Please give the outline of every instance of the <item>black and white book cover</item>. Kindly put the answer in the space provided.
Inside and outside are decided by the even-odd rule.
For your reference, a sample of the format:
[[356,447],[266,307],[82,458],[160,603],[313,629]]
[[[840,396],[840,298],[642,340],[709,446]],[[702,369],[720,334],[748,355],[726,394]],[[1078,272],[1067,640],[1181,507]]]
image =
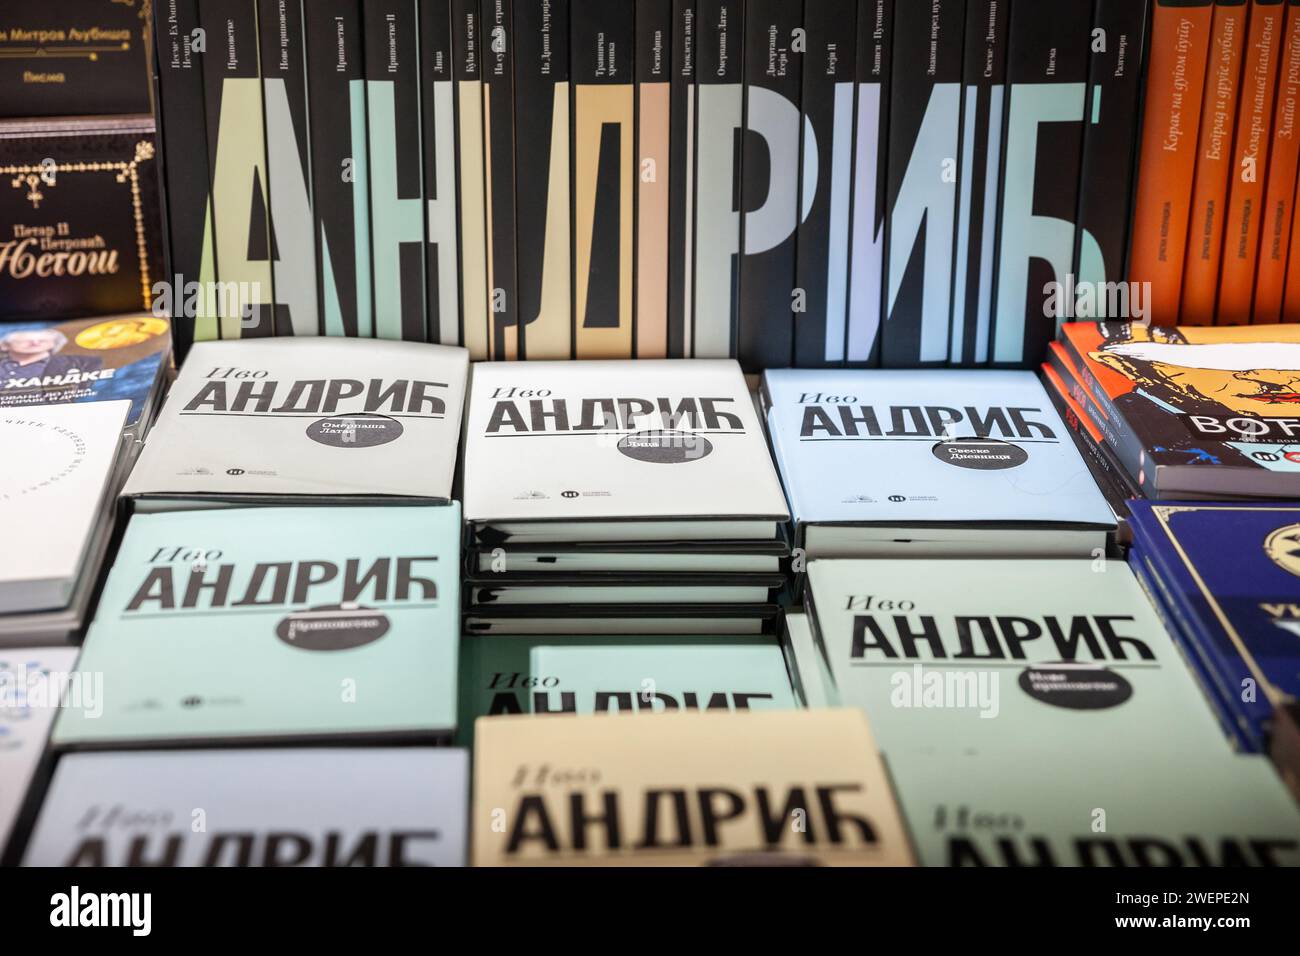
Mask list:
[[858,0],[805,0],[803,26],[806,38],[801,95],[801,135],[800,222],[797,237],[796,285],[802,297],[802,308],[794,313],[794,366],[818,367],[835,365],[844,361],[850,243],[850,203],[853,181],[853,141],[857,14]]
[[277,335],[319,335],[313,214],[311,199],[307,87],[303,9],[300,0],[260,0],[258,8],[265,118],[272,267],[275,307],[274,325]]
[[204,241],[212,245],[217,276],[224,285],[233,283],[240,293],[222,304],[218,318],[221,339],[272,336],[274,307],[265,128],[256,0],[203,0],[199,9],[199,25],[207,41],[202,54],[212,216]]
[[403,496],[438,499],[450,498],[468,361],[465,349],[419,343],[320,338],[197,344],[184,364],[124,490],[124,495],[171,498],[243,498],[247,496]]
[[744,67],[741,247],[737,327],[737,355],[744,368],[754,370],[791,365],[794,317],[796,306],[796,237],[800,208],[800,96],[805,45],[803,0],[748,0],[744,28]]
[[419,0],[422,139],[426,225],[425,265],[427,319],[429,340],[445,345],[460,345],[460,314],[456,169],[456,126],[451,33],[451,0]]
[[997,267],[991,363],[1000,366],[1031,367],[1040,362],[1062,319],[1074,312],[1063,307],[1073,267],[1087,84],[1093,0],[1060,0],[1052,4],[1016,4],[1009,25],[1007,80],[1009,95],[1005,121]]
[[466,521],[479,528],[490,526],[509,540],[562,540],[565,534],[585,540],[773,538],[788,515],[755,408],[738,364],[730,360],[640,360],[475,366],[468,412],[464,475]]
[[486,179],[488,291],[491,317],[489,350],[492,358],[512,360],[519,357],[516,249],[514,50],[513,0],[482,0],[483,111]]
[[928,2],[900,2],[895,8],[888,146],[888,215],[885,232],[883,364],[893,367],[915,367],[947,363],[949,350],[953,249],[956,226],[962,75],[966,0],[932,0]]
[[695,0],[673,0],[671,49],[669,167],[668,329],[667,334],[668,358],[684,358],[693,355],[692,331],[694,300],[693,292],[694,260],[693,256],[695,183],[697,21]]
[[0,515],[11,541],[18,545],[0,552],[0,615],[66,608],[82,573],[84,561],[98,527],[112,511],[105,500],[123,447],[123,430],[131,403],[126,400],[19,407],[0,410],[0,445],[5,451],[5,465],[0,471]]
[[568,359],[572,354],[570,147],[569,0],[514,0],[515,150],[518,303],[520,356],[532,359]]
[[371,255],[376,338],[427,342],[424,265],[425,223],[421,129],[418,0],[362,0],[368,130],[370,211],[372,227]]
[[60,761],[23,859],[24,866],[277,866],[464,866],[467,852],[468,753],[462,749],[415,747],[408,748],[264,749],[66,754]]
[[976,366],[987,363],[993,286],[1007,56],[1007,34],[1010,0],[968,0],[963,77],[963,118],[960,154],[959,201],[956,241],[954,252],[950,363],[955,366]]
[[694,213],[694,306],[691,356],[711,360],[735,355],[737,302],[739,281],[741,221],[739,199],[743,152],[739,143],[744,121],[743,108],[744,8],[738,0],[696,0],[696,167]]
[[321,330],[325,335],[369,338],[373,336],[366,103],[360,0],[314,0],[304,5],[310,141],[312,199],[317,270],[317,297],[321,318]]

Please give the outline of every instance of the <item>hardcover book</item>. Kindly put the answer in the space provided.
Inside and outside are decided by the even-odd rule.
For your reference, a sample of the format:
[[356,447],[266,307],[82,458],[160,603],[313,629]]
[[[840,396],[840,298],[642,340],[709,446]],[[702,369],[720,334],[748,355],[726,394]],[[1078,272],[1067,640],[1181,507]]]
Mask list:
[[518,300],[521,357],[532,359],[568,359],[572,356],[570,134],[569,0],[514,0],[515,74],[516,197]]
[[271,247],[275,305],[274,328],[279,335],[317,335],[320,329],[317,293],[313,211],[311,201],[308,113],[304,20],[301,0],[262,0],[258,6],[265,117]]
[[515,33],[513,18],[514,0],[482,0],[483,48],[483,113],[485,153],[484,170],[486,181],[488,287],[491,317],[489,351],[492,358],[513,360],[519,357],[519,316],[516,244]]
[[462,325],[462,344],[468,349],[472,360],[479,361],[490,357],[491,318],[488,281],[487,214],[484,167],[485,145],[483,106],[483,74],[484,38],[482,34],[479,0],[452,0],[454,74],[457,87],[456,101],[458,158],[457,175],[459,201]]
[[635,174],[634,6],[631,0],[571,0],[570,49],[572,75],[572,186],[574,355],[581,359],[629,359],[633,353],[634,178]]
[[1300,443],[1293,434],[1294,408],[1300,397],[1294,387],[1300,368],[1300,327],[1292,325],[1147,327],[1136,323],[1066,323],[1061,339],[1083,385],[1120,436],[1132,436],[1115,449],[1149,498],[1248,497],[1300,497]]
[[1271,127],[1267,179],[1260,212],[1261,230],[1256,271],[1253,303],[1250,312],[1251,321],[1260,324],[1281,322],[1297,176],[1300,165],[1300,139],[1297,135],[1296,122],[1297,103],[1300,98],[1300,0],[1289,0],[1286,10],[1284,33],[1279,45],[1280,58],[1275,110]]
[[1125,563],[1099,559],[944,561],[811,561],[807,571],[814,627],[825,649],[840,701],[864,709],[887,760],[905,753],[941,756],[1032,753],[1059,750],[1065,740],[1075,755],[1106,759],[1162,753],[1229,753],[1229,746],[1201,686]]
[[804,0],[804,25],[807,47],[802,59],[800,220],[796,242],[796,285],[804,294],[803,310],[794,314],[794,364],[799,367],[831,366],[844,361],[850,245],[850,220],[853,179],[853,142],[856,48],[853,31],[857,26],[857,0]]
[[455,727],[457,650],[459,630],[459,506],[327,508],[260,508],[136,515],[129,524],[84,646],[78,673],[101,675],[113,692],[96,718],[74,709],[61,712],[52,738],[59,747],[94,748],[224,741],[376,739],[429,739],[450,736]]
[[6,783],[0,789],[0,857],[8,857],[5,847],[26,812],[28,791],[45,754],[45,743],[56,712],[61,705],[84,707],[93,710],[103,702],[96,691],[102,691],[102,682],[73,685],[68,679],[76,661],[77,648],[16,648],[0,651],[0,773]]
[[422,126],[423,190],[426,207],[425,265],[427,321],[429,340],[445,345],[460,345],[460,318],[457,197],[456,180],[456,122],[451,10],[450,0],[419,0],[419,28]]
[[27,866],[275,866],[464,866],[467,852],[468,755],[464,750],[421,748],[260,749],[69,754],[61,759],[22,863]]
[[186,499],[192,502],[337,496],[368,498],[398,496],[440,499],[450,498],[468,361],[464,349],[416,343],[361,341],[320,337],[309,340],[196,344],[182,368],[123,494],[139,498],[137,508],[152,508],[148,499]]
[[778,612],[777,605],[643,605],[572,605],[560,608],[540,606],[494,606],[482,609],[468,608],[465,619],[465,633],[480,635],[538,635],[557,636],[622,634],[627,635],[759,635],[768,631]]
[[317,297],[324,335],[371,338],[374,332],[371,280],[371,249],[366,97],[360,0],[314,0],[303,5],[307,62],[312,194],[317,267]]
[[1115,519],[1033,372],[954,370],[771,370],[764,375],[764,396],[772,442],[796,524],[796,541],[812,557],[878,556],[887,554],[944,556],[1013,554],[1085,556],[1104,546]]
[[29,544],[0,551],[0,615],[65,608],[71,600],[97,528],[109,518],[112,483],[123,442],[123,430],[131,404],[127,399],[0,408],[0,447],[5,448],[5,466],[0,472],[0,514],[10,540]]
[[1099,866],[1116,867],[1241,866],[1300,866],[1300,814],[1271,766],[1261,757],[1228,753],[1176,754],[1155,749],[1127,755],[1110,751],[1092,760],[1068,746],[1031,753],[1002,753],[939,759],[919,754],[889,755],[889,769],[923,866]]
[[1129,268],[1129,281],[1150,283],[1147,319],[1158,324],[1174,324],[1179,318],[1190,207],[1197,164],[1197,137],[1214,16],[1213,0],[1154,0],[1147,64]]
[[673,0],[641,0],[636,5],[636,108],[637,112],[636,285],[635,320],[637,358],[664,358],[668,356],[670,145]]
[[803,707],[810,709],[819,709],[838,706],[838,697],[824,655],[816,641],[811,624],[806,614],[788,609],[784,616],[786,646],[790,661],[790,671],[798,698]]
[[417,0],[363,0],[362,9],[368,128],[370,214],[372,225],[371,253],[374,305],[375,333],[376,338],[422,342],[428,341],[425,312],[425,207],[423,193],[424,164],[421,135],[421,86]]
[[796,306],[796,231],[800,214],[800,111],[804,37],[802,3],[789,0],[749,0],[745,7],[743,42],[745,83],[741,191],[741,251],[738,294],[737,356],[744,368],[755,370],[792,365],[794,310]]
[[741,573],[612,572],[603,569],[579,575],[488,574],[471,576],[466,583],[470,603],[480,610],[490,605],[544,605],[715,604],[760,604],[768,602],[773,592],[784,585],[784,576]]
[[1191,656],[1197,658],[1210,680],[1226,719],[1253,750],[1265,749],[1275,709],[1300,700],[1300,651],[1295,640],[1300,633],[1300,606],[1295,601],[1300,573],[1300,505],[1279,503],[1258,505],[1135,502],[1132,521],[1142,552],[1158,582],[1160,598],[1167,604]]
[[754,406],[737,363],[731,360],[638,360],[626,362],[530,363],[526,366],[476,365],[468,411],[464,482],[466,519],[480,535],[515,545],[535,541],[774,539],[787,513]]
[[[528,865],[912,865],[912,851],[866,720],[849,709],[816,712],[692,713],[481,718],[476,727],[472,857],[477,866]],[[492,825],[505,808],[507,827]]]
[[[957,220],[957,169],[961,116],[962,56],[966,0],[934,0],[930,3],[901,3],[895,4],[889,118],[884,273],[883,364],[897,368],[944,364],[948,360],[954,238]],[[855,223],[864,211],[855,198]],[[866,185],[859,176],[857,187]]]
[[694,213],[696,166],[696,59],[698,42],[695,0],[673,0],[672,17],[669,164],[667,172],[670,191],[668,273],[668,358],[687,358],[693,356],[694,276]]

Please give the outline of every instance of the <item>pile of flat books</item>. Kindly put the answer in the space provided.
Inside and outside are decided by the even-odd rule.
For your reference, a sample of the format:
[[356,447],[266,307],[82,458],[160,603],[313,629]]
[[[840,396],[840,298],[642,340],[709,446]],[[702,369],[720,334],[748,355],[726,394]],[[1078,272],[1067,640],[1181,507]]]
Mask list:
[[113,535],[116,495],[155,416],[169,367],[170,337],[168,320],[142,314],[59,322],[41,321],[0,323],[0,445],[5,463],[0,468],[0,515],[9,545],[0,556],[0,646],[47,645],[74,641],[84,629],[100,579],[99,571]]
[[789,516],[751,395],[737,362],[730,360],[639,360],[475,365],[470,388],[463,475],[467,543],[467,630],[472,633],[601,633],[682,634],[757,633],[772,629],[788,546],[784,532]]
[[1283,777],[1300,796],[1300,757],[1290,740],[1300,686],[1300,503],[1134,502],[1134,540],[1129,561],[1192,666],[1204,684],[1226,730],[1242,751],[1271,753]]
[[1300,403],[1300,325],[1267,325],[1159,327],[1125,322],[1079,322],[1062,325],[1058,341],[1051,345],[1041,372],[1060,408],[1068,409],[1074,432],[1103,478],[1099,483],[1112,499],[1193,500],[1300,498],[1300,428],[1295,423]]
[[1116,517],[1096,485],[1062,421],[1033,373],[1017,371],[929,370],[786,370],[766,371],[760,393],[774,454],[786,488],[794,523],[794,545],[806,559],[861,557],[1082,557],[1105,553],[1116,528]]
[[1266,758],[1234,751],[1195,676],[1126,565],[1105,559],[815,560],[808,565],[805,615],[792,614],[787,637],[797,676],[797,692],[806,706],[852,706],[864,711],[888,768],[922,863],[929,865],[1156,865],[1300,863],[1300,812]]

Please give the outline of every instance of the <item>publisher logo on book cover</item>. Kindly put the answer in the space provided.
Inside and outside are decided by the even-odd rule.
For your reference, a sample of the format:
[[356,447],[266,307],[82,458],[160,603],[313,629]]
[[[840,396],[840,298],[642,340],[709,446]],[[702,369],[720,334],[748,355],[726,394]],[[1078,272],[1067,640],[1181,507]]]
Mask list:
[[1264,543],[1264,550],[1279,567],[1293,575],[1300,576],[1300,523],[1276,529],[1267,536]]

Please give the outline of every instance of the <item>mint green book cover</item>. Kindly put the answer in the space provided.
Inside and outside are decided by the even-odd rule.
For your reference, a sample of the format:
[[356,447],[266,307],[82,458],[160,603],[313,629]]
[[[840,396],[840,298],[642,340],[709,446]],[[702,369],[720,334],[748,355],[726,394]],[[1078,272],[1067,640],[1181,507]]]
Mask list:
[[1256,755],[1208,751],[1198,754],[1116,749],[1109,755],[1074,753],[1067,743],[1056,752],[984,753],[977,756],[940,757],[902,751],[887,755],[888,768],[921,864],[933,866],[1096,866],[1121,867],[1300,865],[1300,812],[1266,758]]
[[97,747],[219,741],[286,741],[328,737],[425,738],[450,736],[455,727],[459,608],[460,507],[455,503],[441,506],[245,508],[135,515],[130,521],[77,665],[81,671],[103,675],[103,714],[70,709],[60,713],[52,739],[60,747]]
[[1224,753],[1231,749],[1196,678],[1124,562],[1081,559],[1027,560],[814,560],[807,568],[813,615],[841,704],[863,708],[883,753],[904,749],[939,754],[1069,750],[1091,753],[1174,751]]
[[773,637],[668,636],[466,637],[462,649],[460,742],[469,743],[474,719],[484,716],[553,712],[585,714],[652,711],[795,709],[796,705],[781,647]]

